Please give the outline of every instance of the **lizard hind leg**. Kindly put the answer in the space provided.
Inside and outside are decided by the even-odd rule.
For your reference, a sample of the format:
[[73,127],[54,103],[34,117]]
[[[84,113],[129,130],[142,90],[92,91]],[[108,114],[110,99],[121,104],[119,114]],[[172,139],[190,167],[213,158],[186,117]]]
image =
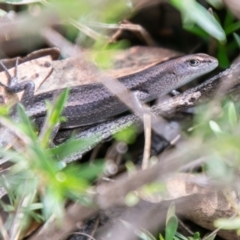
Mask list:
[[18,93],[24,91],[21,101],[24,104],[22,105],[27,105],[31,99],[34,94],[35,89],[35,85],[34,82],[28,80],[26,81],[19,82],[18,73],[18,58],[16,59],[15,68],[15,74],[16,75],[12,76],[9,71],[1,61],[0,60],[0,64],[5,71],[9,79],[9,81],[7,85],[0,82],[0,86],[4,87],[7,92],[12,94],[14,93]]
[[[7,75],[9,80],[8,85],[2,84],[4,83],[0,82],[0,85],[6,88],[7,91],[9,87],[10,89],[11,87],[12,86],[16,85],[16,84],[18,81],[18,64],[19,60],[18,59],[20,58],[17,58],[15,64],[15,74],[16,75],[12,76],[9,71],[4,64],[0,61],[0,64],[4,70]],[[8,90],[10,91],[12,90]]]

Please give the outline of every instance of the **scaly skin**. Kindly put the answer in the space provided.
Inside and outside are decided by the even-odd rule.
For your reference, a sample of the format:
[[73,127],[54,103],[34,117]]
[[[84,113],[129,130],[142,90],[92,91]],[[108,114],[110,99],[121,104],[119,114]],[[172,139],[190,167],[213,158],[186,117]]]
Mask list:
[[[147,102],[162,96],[179,87],[215,69],[218,65],[217,59],[205,54],[193,54],[174,59],[158,65],[151,67],[140,72],[119,78],[118,81],[123,84],[126,89],[135,94],[135,95],[140,102]],[[101,83],[92,83],[94,84],[81,85],[71,88],[69,96],[64,108],[63,115],[67,118],[67,122],[61,124],[60,128],[70,128],[89,125],[104,121],[110,118],[129,110],[129,108]],[[7,91],[14,93],[24,91],[23,97],[21,101],[25,108],[28,116],[37,122],[42,122],[46,114],[45,99],[51,101],[61,90],[61,89],[48,92],[37,95],[34,95],[34,84],[30,81],[18,83],[16,77],[10,79],[9,85],[5,87]],[[7,139],[0,137],[0,146],[3,146]],[[17,119],[15,111],[16,107],[13,107],[11,116]],[[117,93],[121,95],[121,92]]]

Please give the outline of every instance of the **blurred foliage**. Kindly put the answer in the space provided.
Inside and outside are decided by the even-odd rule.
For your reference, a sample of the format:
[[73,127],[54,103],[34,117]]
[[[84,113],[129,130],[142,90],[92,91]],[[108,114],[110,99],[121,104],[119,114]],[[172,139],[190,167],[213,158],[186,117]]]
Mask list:
[[219,218],[221,219],[216,220],[214,225],[219,228],[229,230],[233,230],[237,229],[238,231],[238,233],[240,233],[239,228],[240,230],[240,218],[239,216],[231,219],[228,218],[228,219]]
[[[51,134],[55,126],[59,124],[62,120],[61,115],[62,110],[68,95],[68,89],[60,94],[53,105],[48,104],[48,109],[47,120],[39,136],[38,136],[32,124],[21,105],[18,106],[18,123],[8,119],[9,122],[17,128],[20,133],[21,139],[27,146],[19,151],[0,149],[0,157],[7,158],[14,163],[11,169],[1,176],[0,182],[7,192],[10,199],[10,204],[6,204],[1,199],[0,203],[4,210],[9,213],[9,217],[5,227],[10,231],[14,228],[12,227],[17,225],[18,231],[22,232],[27,226],[31,217],[37,221],[46,220],[53,215],[58,218],[62,218],[66,199],[71,199],[75,201],[79,201],[83,204],[91,204],[91,196],[88,192],[92,182],[103,170],[104,165],[103,162],[96,161],[92,164],[87,163],[75,166],[66,166],[55,159],[61,157],[72,154],[80,149],[91,141],[85,142],[81,140],[74,139],[70,140],[71,144],[67,142],[56,148],[48,148],[51,141]],[[19,214],[24,214],[18,219]],[[35,211],[40,209],[40,213]],[[3,119],[8,117],[1,116]]]
[[[43,4],[48,9],[59,14],[62,20],[70,23],[67,29],[69,38],[73,40],[75,39],[75,34],[78,34],[78,40],[83,46],[92,47],[94,45],[96,50],[101,50],[107,46],[108,37],[106,33],[108,29],[108,27],[96,29],[91,27],[93,23],[101,23],[108,24],[113,23],[117,24],[124,19],[131,17],[134,14],[133,9],[133,5],[130,0],[125,0],[115,1],[110,0],[92,1],[81,1],[81,7],[79,7],[79,0],[73,0],[69,1],[65,0],[51,0],[47,1],[21,0],[23,1],[14,0],[10,1],[1,1],[11,4],[23,4],[34,5],[28,3]],[[225,68],[230,66],[230,57],[239,47],[236,36],[237,32],[240,28],[240,22],[227,10],[223,21],[220,21],[218,15],[214,10],[224,9],[224,6],[220,0],[210,0],[206,1],[214,8],[209,11],[195,0],[186,0],[182,1],[176,0],[169,0],[169,3],[179,10],[182,16],[183,22],[183,27],[189,31],[201,37],[203,41],[210,45],[213,38],[217,40],[217,56],[221,67]],[[98,62],[107,62],[101,66],[111,66],[107,60],[109,59],[103,56],[103,61]],[[125,43],[122,46],[118,46],[117,49],[126,47]],[[78,33],[75,28],[76,28],[80,31]],[[94,40],[90,39],[94,36]]]
[[160,234],[159,236],[159,240],[200,240],[200,234],[197,232],[193,234],[193,236],[186,237],[181,234],[177,232],[178,224],[178,219],[176,215],[175,214],[175,205],[172,203],[169,207],[167,213],[166,220],[165,237],[164,237]]
[[236,104],[228,99],[224,99],[221,105],[215,102],[202,106],[198,108],[199,113],[196,117],[196,121],[195,128],[191,136],[198,142],[200,151],[196,153],[199,155],[201,151],[201,157],[205,158],[205,166],[204,168],[209,176],[223,183],[231,183],[234,179],[237,173],[240,169],[239,167],[240,165],[239,132],[240,128],[239,115],[239,104]]
[[197,1],[191,0],[180,1],[176,0],[170,0],[170,3],[174,6],[181,12],[183,20],[184,25],[188,27],[189,28],[195,24],[195,23],[203,29],[210,35],[223,42],[226,41],[226,37],[224,32],[221,26],[215,18],[200,4]]
[[[209,177],[226,186],[233,184],[238,176],[240,169],[240,150],[239,146],[240,124],[240,105],[237,101],[233,102],[231,98],[225,98],[220,104],[214,101],[207,105],[199,107],[199,113],[196,118],[196,127],[193,133],[193,137],[198,140],[201,157],[205,158],[204,170]],[[223,229],[232,230],[234,229],[239,231],[240,217],[234,217],[236,218],[221,219],[215,220],[215,226]]]
[[[181,12],[183,20],[183,27],[187,30],[197,35],[202,38],[204,42],[207,42],[209,47],[212,38],[218,39],[217,48],[217,57],[219,61],[219,66],[224,68],[229,67],[230,63],[229,58],[233,52],[239,50],[239,44],[234,33],[240,29],[240,23],[227,9],[223,23],[220,23],[219,18],[215,12],[213,12],[213,15],[209,12],[201,5],[194,0],[180,1],[174,0],[170,0],[170,3],[174,6]],[[218,0],[213,3],[209,1],[215,8],[223,8],[223,5]],[[231,37],[234,36],[234,38]]]
[[135,125],[133,125],[115,134],[114,135],[115,140],[127,143],[127,144],[131,144],[135,142],[137,135],[137,129]]

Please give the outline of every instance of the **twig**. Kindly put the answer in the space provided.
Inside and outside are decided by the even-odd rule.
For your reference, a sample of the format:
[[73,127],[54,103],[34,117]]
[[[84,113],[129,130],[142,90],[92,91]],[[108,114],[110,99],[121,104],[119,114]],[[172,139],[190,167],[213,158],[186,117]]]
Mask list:
[[151,116],[148,114],[144,114],[144,132],[145,140],[144,151],[142,164],[142,168],[143,170],[148,168],[149,164],[150,153],[151,143]]

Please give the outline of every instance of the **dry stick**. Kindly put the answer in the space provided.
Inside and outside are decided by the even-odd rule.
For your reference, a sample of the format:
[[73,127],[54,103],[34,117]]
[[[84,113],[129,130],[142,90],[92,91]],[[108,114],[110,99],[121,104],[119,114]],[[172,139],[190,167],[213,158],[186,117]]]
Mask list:
[[156,46],[155,42],[145,28],[140,25],[131,23],[127,20],[125,20],[120,23],[121,24],[110,24],[95,22],[89,22],[88,25],[92,27],[97,27],[109,29],[115,29],[117,30],[115,34],[110,38],[109,43],[115,42],[116,38],[121,34],[123,30],[127,30],[132,31],[136,33],[145,41],[148,46]]
[[22,221],[21,220],[23,216],[23,210],[24,200],[27,200],[23,198],[18,202],[17,208],[15,212],[14,217],[11,228],[10,233],[10,240],[20,239],[19,238],[23,229]]
[[80,22],[78,21],[73,20],[75,19],[69,19],[69,22],[78,29],[83,32],[88,36],[95,40],[102,39],[106,40],[107,42],[108,38],[108,37],[105,36],[101,34],[100,34],[87,26]]
[[60,48],[63,55],[67,57],[81,56],[82,52],[82,50],[76,45],[74,45],[68,41],[60,34],[56,31],[50,28],[44,28],[41,32],[41,34],[42,36],[49,45]]
[[0,216],[0,229],[1,235],[3,238],[3,240],[10,240],[8,233],[6,230],[6,227],[3,223],[3,221],[1,215]]
[[144,151],[142,163],[142,168],[143,170],[148,168],[149,164],[150,153],[151,143],[151,116],[148,114],[144,114],[144,134],[145,140]]
[[83,232],[73,232],[72,235],[74,234],[75,235],[80,235],[88,237],[88,239],[86,240],[97,240],[95,238],[90,235]]
[[25,36],[36,34],[39,34],[39,29],[41,29],[48,26],[48,27],[53,26],[60,23],[59,19],[53,12],[45,11],[43,10],[39,16],[31,16],[22,14],[18,14],[15,18],[8,22],[4,22],[0,24],[1,31],[0,32],[0,42],[6,42],[6,37],[7,35],[9,39],[15,39],[20,37]]
[[139,39],[141,37],[146,43],[149,46],[157,46],[155,42],[151,36],[148,32],[143,26],[136,24],[134,24],[126,20],[120,24],[120,28],[123,29],[130,30],[134,32],[135,32]]

